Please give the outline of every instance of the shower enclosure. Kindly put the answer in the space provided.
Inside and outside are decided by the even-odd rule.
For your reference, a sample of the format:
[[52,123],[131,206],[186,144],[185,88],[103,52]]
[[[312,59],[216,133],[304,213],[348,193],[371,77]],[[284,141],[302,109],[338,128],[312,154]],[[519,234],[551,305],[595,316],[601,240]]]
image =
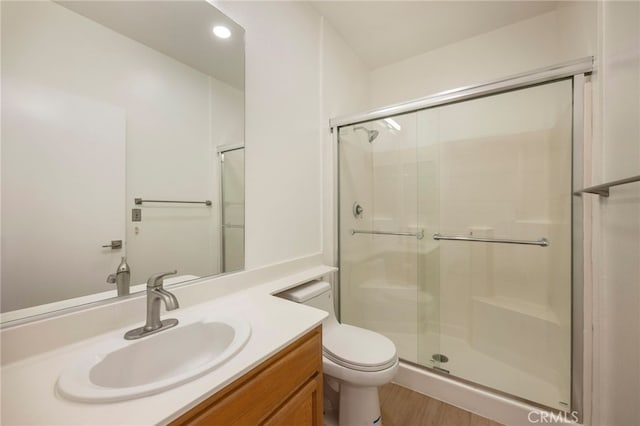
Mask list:
[[401,360],[563,412],[581,409],[581,342],[571,328],[581,329],[580,249],[571,239],[580,240],[580,205],[574,205],[573,189],[581,186],[582,105],[585,77],[592,67],[590,58],[485,85],[454,91],[348,118],[332,120],[338,159],[338,254],[341,321],[380,332],[395,341]]

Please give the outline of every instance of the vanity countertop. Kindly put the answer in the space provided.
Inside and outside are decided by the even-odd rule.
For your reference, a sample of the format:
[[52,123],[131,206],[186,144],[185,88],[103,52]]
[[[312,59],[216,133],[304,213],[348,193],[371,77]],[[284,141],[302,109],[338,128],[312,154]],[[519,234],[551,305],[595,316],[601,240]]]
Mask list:
[[[81,403],[68,400],[58,394],[55,385],[61,371],[75,360],[92,345],[110,336],[123,334],[138,323],[13,362],[2,366],[2,406],[1,423],[14,425],[23,424],[53,425],[58,424],[150,425],[168,423],[206,399],[321,323],[326,316],[325,312],[279,298],[272,295],[306,280],[304,273],[265,283],[186,308],[170,312],[170,316],[180,319],[192,315],[198,310],[204,316],[214,313],[224,315],[239,316],[251,322],[251,336],[243,349],[223,365],[200,377],[176,387],[151,396],[113,403]],[[307,274],[309,280],[334,270],[326,266],[322,273],[317,269],[312,273]],[[164,311],[162,317],[168,317]]]

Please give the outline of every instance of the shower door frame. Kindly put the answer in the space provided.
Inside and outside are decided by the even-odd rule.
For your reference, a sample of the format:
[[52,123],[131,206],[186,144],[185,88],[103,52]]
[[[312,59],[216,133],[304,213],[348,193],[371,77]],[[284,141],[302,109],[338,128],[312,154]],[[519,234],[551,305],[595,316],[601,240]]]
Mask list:
[[590,327],[585,329],[584,287],[583,200],[576,192],[583,188],[584,168],[585,126],[585,87],[594,69],[594,58],[590,56],[576,60],[566,62],[489,82],[440,92],[433,95],[352,115],[329,119],[331,135],[333,168],[333,249],[333,263],[338,269],[334,290],[338,305],[336,309],[340,316],[340,264],[340,228],[339,211],[340,205],[339,182],[339,128],[378,119],[388,118],[398,115],[508,92],[562,80],[571,80],[573,97],[572,126],[572,197],[571,304],[571,412],[577,412],[579,423],[584,421],[584,393],[589,390],[584,388],[585,360],[586,356],[584,351],[585,335],[591,333]]
[[[236,144],[232,145],[224,145],[217,147],[218,161],[218,175],[219,207],[219,216],[220,220],[219,229],[220,234],[219,257],[219,273],[226,273],[225,267],[226,259],[226,238],[225,234],[226,226],[226,222],[224,200],[225,199],[224,184],[225,154],[231,152],[245,149],[244,144]],[[243,245],[246,249],[246,233],[243,229]],[[243,176],[246,194],[246,167],[245,170],[245,176]]]

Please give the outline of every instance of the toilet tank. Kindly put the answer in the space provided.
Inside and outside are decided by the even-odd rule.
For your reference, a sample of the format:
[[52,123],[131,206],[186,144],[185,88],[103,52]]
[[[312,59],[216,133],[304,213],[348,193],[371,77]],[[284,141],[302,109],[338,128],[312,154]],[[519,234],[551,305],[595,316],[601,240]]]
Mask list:
[[331,316],[335,318],[333,299],[330,283],[324,281],[316,280],[298,286],[278,294],[277,296],[290,300],[297,303],[301,303],[328,312]]

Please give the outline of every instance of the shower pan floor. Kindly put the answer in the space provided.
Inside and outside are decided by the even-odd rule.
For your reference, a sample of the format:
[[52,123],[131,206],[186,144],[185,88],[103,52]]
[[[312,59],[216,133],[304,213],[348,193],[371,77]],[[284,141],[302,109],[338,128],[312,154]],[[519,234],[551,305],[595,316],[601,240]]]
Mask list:
[[464,340],[449,336],[430,333],[421,338],[421,342],[428,342],[433,344],[421,344],[422,352],[418,354],[418,337],[407,333],[389,332],[380,331],[396,344],[400,358],[410,362],[433,368],[432,354],[444,354],[449,360],[445,363],[440,364],[439,367],[449,371],[450,375],[491,388],[546,406],[565,411],[570,407],[560,404],[568,401],[568,397],[562,397],[562,393],[558,385],[517,368],[477,350]]

